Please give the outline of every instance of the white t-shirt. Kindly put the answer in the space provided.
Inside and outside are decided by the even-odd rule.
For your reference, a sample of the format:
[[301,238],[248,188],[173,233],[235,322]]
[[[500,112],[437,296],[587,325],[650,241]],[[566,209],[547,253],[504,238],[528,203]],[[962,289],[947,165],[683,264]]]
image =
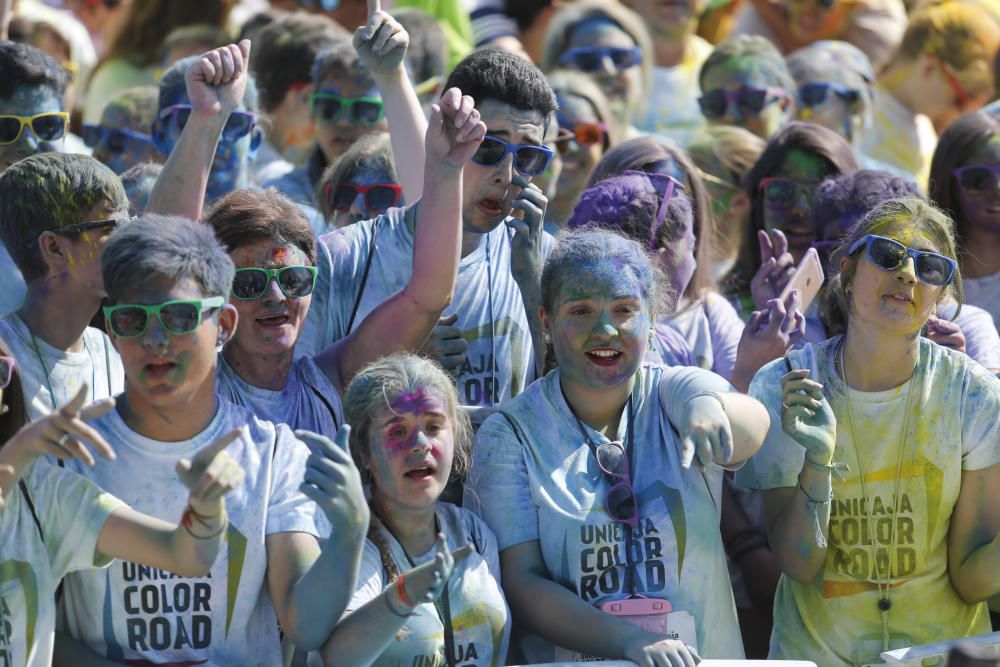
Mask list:
[[[501,224],[487,235],[476,250],[461,260],[453,300],[442,316],[458,313],[457,325],[469,344],[465,364],[458,372],[456,380],[460,399],[464,405],[492,406],[520,393],[535,377],[533,345],[521,293],[510,271],[512,240],[506,226]],[[319,272],[311,308],[295,353],[315,355],[347,334],[351,313],[361,287],[367,259],[374,242],[375,251],[353,325],[354,330],[374,308],[405,287],[412,275],[414,240],[407,223],[417,215],[417,205],[406,208],[395,208],[373,220],[360,222],[321,236],[317,248]],[[542,252],[547,255],[554,241],[546,232]]]
[[[612,521],[606,510],[606,495],[610,486],[563,395],[557,368],[505,406],[505,412],[517,423],[520,433],[516,435],[502,413],[489,416],[478,432],[464,504],[481,515],[497,535],[500,551],[521,543],[538,540],[550,578],[595,606],[627,597],[626,525]],[[627,406],[619,425],[618,440],[626,442],[630,421],[634,434],[630,475],[639,507],[639,524],[633,532],[633,550],[642,552],[634,564],[636,592],[651,598],[669,599],[675,611],[685,611],[694,617],[699,654],[709,658],[743,658],[743,650],[719,527],[723,469],[711,463],[704,475],[694,467],[684,470],[680,462],[680,444],[665,412],[678,410],[687,398],[700,391],[731,392],[731,386],[717,375],[698,368],[643,364],[634,391],[633,419]],[[555,647],[534,637],[522,646],[528,663],[552,662]],[[587,435],[594,444],[609,442],[607,437],[587,427]]]
[[84,352],[65,352],[50,345],[37,336],[33,336],[22,320],[16,314],[12,313],[0,319],[0,338],[16,360],[18,373],[30,419],[37,419],[68,403],[84,383],[89,384],[87,403],[117,394],[124,390],[124,373],[119,356],[106,335],[96,328],[88,327],[84,333]]
[[[873,562],[881,562],[881,580],[887,581],[885,563],[892,562],[894,578],[888,593],[891,603],[888,620],[892,649],[989,632],[990,624],[986,604],[968,604],[959,597],[948,576],[948,534],[964,471],[983,469],[1000,463],[1000,382],[967,356],[921,338],[915,375],[901,386],[886,391],[866,392],[850,390],[850,415],[847,402],[847,390],[834,364],[840,336],[787,354],[793,369],[810,368],[810,377],[821,383],[837,421],[835,462],[850,466],[842,480],[834,476],[826,561],[812,581],[803,584],[782,576],[776,594],[770,658],[811,660],[820,665],[844,665],[877,659],[882,647],[882,620],[877,605],[879,592]],[[780,379],[787,371],[784,358],[764,366],[755,377],[748,392],[763,403],[771,415],[771,426],[763,447],[736,476],[738,482],[754,489],[794,488],[804,460],[804,448],[783,432],[780,414],[782,397]]]
[[977,306],[988,312],[993,318],[996,327],[1000,329],[1000,271],[987,276],[976,278],[962,276],[963,283],[965,303]]
[[67,464],[139,511],[170,522],[179,522],[190,495],[175,473],[177,459],[190,456],[233,428],[244,428],[244,434],[226,449],[246,473],[244,484],[227,496],[226,507],[230,520],[225,544],[207,577],[190,578],[120,560],[101,573],[77,573],[66,578],[59,627],[103,656],[119,661],[142,659],[158,664],[188,661],[193,664],[274,666],[281,662],[277,619],[266,585],[267,558],[265,536],[282,532],[302,532],[317,535],[320,510],[299,491],[309,451],[284,425],[257,420],[249,411],[219,398],[218,411],[208,426],[192,440],[180,442],[155,442],[132,431],[114,410],[93,425],[113,446],[118,458],[114,463],[100,459],[92,469],[72,460]]
[[744,324],[733,306],[722,296],[709,290],[704,297],[673,314],[663,317],[660,321],[669,325],[681,332],[687,341],[697,364],[701,368],[713,371],[727,380],[731,377],[736,360],[738,345],[744,329]]
[[[446,503],[439,503],[436,514],[449,551],[471,543],[475,550],[456,567],[448,583],[448,604],[454,636],[455,664],[463,667],[504,665],[510,633],[510,615],[500,585],[500,571],[496,538],[484,522],[468,510]],[[445,666],[443,608],[440,601],[421,604],[384,653],[373,663],[373,667],[410,667],[414,665]],[[378,547],[370,539],[365,543],[356,591],[344,613],[350,614],[382,593],[391,583],[382,563]],[[372,525],[382,538],[398,572],[402,573],[435,557],[434,548],[410,561],[399,543],[376,518]]]
[[303,429],[334,438],[343,420],[343,408],[340,394],[327,377],[318,367],[312,357],[301,357],[295,360],[290,370],[286,386],[281,390],[275,391],[252,386],[238,376],[225,359],[223,354],[219,354],[219,369],[217,387],[218,394],[233,403],[247,408],[259,419],[287,425],[293,430]]
[[36,461],[31,465],[23,479],[38,520],[36,525],[29,502],[17,485],[5,496],[6,506],[0,513],[0,665],[7,667],[47,667],[51,664],[56,615],[55,592],[60,580],[70,572],[105,566],[111,561],[96,551],[99,534],[107,518],[124,504],[85,478],[42,461]]

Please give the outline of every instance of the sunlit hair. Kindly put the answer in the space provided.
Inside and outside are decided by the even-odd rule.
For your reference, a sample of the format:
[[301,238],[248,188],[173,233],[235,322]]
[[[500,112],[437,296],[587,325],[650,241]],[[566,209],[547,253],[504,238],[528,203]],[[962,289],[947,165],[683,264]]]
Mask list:
[[756,72],[762,76],[764,85],[782,88],[790,96],[795,96],[794,80],[790,74],[784,58],[771,41],[762,36],[741,34],[728,38],[717,45],[701,67],[699,74],[699,86],[705,91],[705,80],[710,70],[737,61],[740,65],[732,64],[733,69]]
[[961,72],[981,63],[985,73],[991,71],[993,58],[1000,43],[1000,27],[990,13],[970,2],[950,0],[926,2],[909,15],[909,22],[893,61],[912,61],[925,54],[934,56],[955,70]]
[[686,152],[666,140],[651,136],[642,136],[624,142],[608,150],[591,172],[586,188],[590,188],[599,181],[631,171],[667,173],[676,177],[685,185],[686,191],[692,201],[696,242],[695,254],[697,268],[684,294],[694,300],[705,290],[715,288],[715,282],[711,276],[712,250],[715,245],[715,233],[711,218],[711,210],[707,191],[699,171]]
[[445,407],[454,438],[454,457],[450,474],[452,478],[463,479],[468,469],[471,456],[472,430],[468,415],[462,410],[453,380],[437,363],[417,355],[406,353],[396,353],[369,364],[352,381],[344,396],[344,420],[352,426],[350,441],[351,454],[365,482],[375,484],[369,468],[372,442],[377,433],[377,426],[373,424],[374,417],[384,408],[388,408],[404,394],[417,392],[422,389],[437,392],[444,398]]
[[572,281],[582,282],[590,280],[589,267],[595,264],[614,264],[618,272],[630,271],[639,283],[643,298],[649,306],[651,321],[672,310],[673,294],[669,280],[653,254],[643,245],[619,232],[596,225],[591,225],[569,230],[561,230],[556,238],[557,244],[546,259],[541,281],[542,304],[549,317],[555,317],[563,290]]
[[239,189],[227,194],[215,203],[203,221],[213,228],[218,239],[226,248],[228,253],[232,253],[241,248],[260,243],[297,247],[313,266],[316,262],[316,250],[315,235],[304,213],[287,196],[272,187],[261,190],[251,189]]
[[592,20],[605,20],[616,25],[624,32],[629,35],[642,52],[643,59],[640,65],[642,73],[643,92],[649,91],[651,87],[653,63],[652,58],[653,50],[651,37],[644,21],[639,15],[616,0],[579,0],[565,4],[555,13],[547,26],[540,66],[543,71],[548,72],[556,68],[560,57],[567,51],[572,40],[574,30],[582,24]]
[[329,185],[335,187],[348,182],[359,173],[369,170],[387,174],[391,184],[399,184],[399,178],[395,166],[389,133],[384,132],[375,132],[364,135],[356,140],[337,160],[326,169],[317,184],[315,196],[325,220],[330,223],[338,211],[331,209],[326,192]]
[[[827,280],[822,306],[822,318],[829,336],[845,333],[851,310],[850,288],[856,274],[858,263],[863,260],[865,253],[860,249],[852,255],[847,254],[848,249],[858,240],[869,234],[884,235],[886,230],[903,225],[913,227],[932,242],[934,251],[952,259],[956,259],[956,247],[952,221],[947,215],[933,205],[919,198],[900,198],[882,201],[863,218],[855,224],[834,252],[832,262],[833,266],[838,267],[842,258],[847,257],[847,261],[842,271]],[[954,279],[946,289],[960,306],[963,301],[964,293],[960,272],[956,270]]]
[[605,125],[606,129],[604,144],[604,151],[614,146],[621,141],[623,133],[622,129],[613,114],[607,97],[597,84],[587,76],[573,70],[557,69],[545,75],[558,98],[569,96],[579,97],[587,101],[598,120]]
[[741,127],[726,125],[713,125],[702,128],[695,134],[686,150],[693,162],[701,171],[737,187],[741,186],[742,180],[759,158],[765,147],[766,140]]

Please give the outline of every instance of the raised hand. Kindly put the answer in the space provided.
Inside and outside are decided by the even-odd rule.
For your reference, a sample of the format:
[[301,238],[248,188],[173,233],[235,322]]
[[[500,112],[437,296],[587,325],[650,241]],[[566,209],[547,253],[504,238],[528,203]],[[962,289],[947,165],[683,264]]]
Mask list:
[[779,297],[795,270],[794,258],[788,250],[788,242],[783,232],[779,230],[772,231],[770,235],[761,229],[758,233],[758,240],[760,248],[761,265],[751,281],[751,293],[756,309],[761,310],[765,309],[769,300]]
[[193,64],[189,67],[185,75],[185,83],[193,114],[205,116],[220,115],[224,118],[239,107],[243,100],[246,87],[251,45],[251,41],[246,39],[237,44],[232,44],[206,52]]
[[514,277],[519,283],[526,279],[534,281],[540,280],[544,261],[542,250],[542,243],[544,235],[543,222],[548,200],[542,191],[520,174],[514,174],[511,185],[521,189],[511,203],[515,215],[507,220],[508,226],[516,230],[511,255],[511,270]]
[[[468,544],[449,553],[443,534],[438,534],[435,544],[435,558],[410,570],[403,575],[404,579],[403,585],[407,598],[418,604],[434,601],[439,597],[457,565],[472,552],[472,546]],[[407,600],[400,600],[405,605]]]
[[220,517],[224,508],[224,496],[242,484],[245,474],[236,461],[224,451],[227,446],[239,438],[242,433],[241,429],[233,429],[198,451],[192,459],[183,458],[176,464],[176,471],[183,484],[189,489],[189,505],[199,517],[210,518]]
[[454,373],[464,365],[469,344],[464,338],[462,330],[455,325],[457,318],[457,312],[447,317],[441,318],[419,351],[418,354],[435,360],[448,371]]
[[764,310],[754,311],[741,336],[738,347],[736,363],[732,377],[733,384],[740,391],[746,391],[752,378],[762,366],[784,355],[789,348],[805,334],[805,320],[800,310],[801,297],[798,290],[792,290],[784,303],[777,298],[768,301]]
[[345,424],[340,427],[335,443],[322,435],[298,429],[294,434],[307,445],[311,452],[307,460],[303,483],[299,489],[323,510],[334,529],[334,534],[344,536],[344,530],[367,531],[369,517],[369,509],[365,496],[360,474],[352,459],[349,446],[350,426]]
[[782,427],[784,432],[806,449],[806,458],[821,466],[831,466],[836,443],[836,418],[823,393],[823,385],[808,378],[810,369],[792,370],[780,379],[783,393],[781,409]]
[[403,63],[409,43],[409,35],[402,25],[389,14],[381,10],[380,0],[368,0],[368,16],[366,25],[356,28],[353,38],[353,45],[363,63],[376,79],[405,74]]
[[86,423],[102,416],[115,407],[114,398],[105,398],[84,406],[89,387],[84,383],[70,402],[58,410],[28,424],[21,428],[5,446],[20,450],[21,454],[30,459],[45,455],[52,456],[61,460],[79,459],[88,466],[93,466],[95,461],[90,448],[105,459],[114,460],[115,455],[111,447],[99,433]]
[[689,468],[696,458],[699,469],[704,469],[710,462],[727,463],[732,459],[734,448],[730,422],[720,398],[709,394],[701,394],[690,399],[682,406],[682,417],[677,425],[681,440],[681,463],[684,468]]
[[931,340],[940,345],[950,348],[959,352],[966,353],[966,339],[959,324],[957,322],[940,318],[936,316],[931,316],[926,323],[926,337]]
[[476,152],[486,133],[486,125],[480,119],[479,111],[474,108],[474,100],[468,96],[463,96],[459,89],[451,88],[444,93],[438,103],[432,105],[425,141],[426,163],[429,170],[440,169],[441,165],[445,165],[459,171]]

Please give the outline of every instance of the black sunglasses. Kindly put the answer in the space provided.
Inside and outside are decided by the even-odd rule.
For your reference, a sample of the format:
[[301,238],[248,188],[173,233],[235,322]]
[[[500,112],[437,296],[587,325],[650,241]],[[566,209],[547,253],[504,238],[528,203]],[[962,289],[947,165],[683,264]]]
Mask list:
[[254,267],[237,269],[232,284],[232,296],[241,300],[252,300],[261,298],[266,292],[271,280],[275,280],[283,294],[288,298],[302,298],[312,293],[315,285],[317,274],[316,266],[286,266],[278,268],[258,268]]

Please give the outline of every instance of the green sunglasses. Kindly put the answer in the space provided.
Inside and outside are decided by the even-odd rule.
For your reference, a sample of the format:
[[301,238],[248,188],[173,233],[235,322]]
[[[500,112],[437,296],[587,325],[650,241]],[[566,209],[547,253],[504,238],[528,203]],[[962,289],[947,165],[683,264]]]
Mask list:
[[117,337],[125,339],[138,337],[145,334],[152,316],[156,316],[164,330],[173,335],[183,335],[191,333],[199,327],[202,321],[203,313],[221,308],[226,302],[225,297],[217,296],[199,300],[171,300],[156,305],[124,304],[102,308],[111,332]]
[[353,98],[343,97],[328,91],[319,91],[309,95],[314,117],[325,123],[331,123],[341,116],[346,109],[351,122],[357,125],[369,127],[378,123],[384,116],[384,105],[382,99],[375,97],[359,97]]

